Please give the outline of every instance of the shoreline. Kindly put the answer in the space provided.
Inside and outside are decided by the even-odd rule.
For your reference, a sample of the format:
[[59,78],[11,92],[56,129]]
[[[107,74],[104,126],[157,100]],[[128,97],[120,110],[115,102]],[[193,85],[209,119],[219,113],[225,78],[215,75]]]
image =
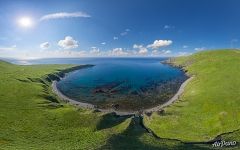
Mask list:
[[142,113],[150,113],[155,112],[161,110],[166,107],[172,104],[179,99],[179,95],[180,97],[184,91],[185,87],[194,77],[195,76],[192,76],[190,77],[182,83],[177,92],[174,96],[164,103],[157,106],[139,111],[120,111],[109,108],[110,109],[102,109],[98,108],[94,105],[89,103],[83,102],[78,101],[70,98],[66,96],[60,91],[58,89],[56,85],[57,81],[58,80],[53,80],[51,85],[53,93],[55,94],[66,103],[71,103],[69,104],[74,105],[81,108],[90,109],[106,113],[117,113],[115,114],[120,116],[133,115],[139,115]]
[[64,102],[69,103],[72,105],[74,105],[81,108],[96,110],[101,112],[108,113],[115,113],[120,116],[130,115],[134,115],[138,113],[137,111],[127,112],[129,111],[119,111],[112,109],[108,108],[110,109],[100,109],[95,107],[95,105],[88,103],[78,101],[70,98],[61,93],[57,88],[56,84],[57,82],[55,79],[52,83],[52,90],[58,97],[64,101]]
[[172,104],[176,101],[177,101],[184,91],[186,86],[194,77],[195,76],[192,76],[190,77],[182,83],[177,92],[174,96],[164,103],[159,105],[152,108],[146,109],[144,111],[145,113],[149,113],[158,111]]

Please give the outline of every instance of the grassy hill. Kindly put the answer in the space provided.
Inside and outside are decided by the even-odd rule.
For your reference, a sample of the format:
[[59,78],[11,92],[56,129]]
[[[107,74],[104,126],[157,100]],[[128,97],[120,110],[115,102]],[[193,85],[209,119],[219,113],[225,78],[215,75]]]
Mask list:
[[17,150],[33,149],[37,149],[41,150],[45,149],[49,150],[56,149],[64,149],[68,150],[77,149],[146,149],[185,149],[189,147],[199,149],[200,146],[196,145],[186,145],[177,141],[161,139],[161,140],[156,139],[140,126],[138,120],[126,117],[118,117],[111,114],[105,114],[77,108],[61,102],[51,91],[51,83],[48,77],[52,78],[62,70],[67,70],[75,66],[69,65],[36,65],[26,66],[14,65],[0,60],[0,149],[6,150],[19,149]]
[[[211,149],[211,145],[201,144],[185,144],[177,140],[163,139],[157,139],[145,130],[139,123],[139,118],[118,117],[112,114],[106,114],[78,108],[62,102],[51,91],[51,82],[48,78],[53,78],[64,70],[74,67],[73,65],[34,65],[26,66],[14,65],[0,60],[0,149],[17,149],[21,150],[30,149],[48,150],[57,149],[115,149],[128,149],[132,150],[137,149],[161,149],[165,150],[170,149],[180,149],[184,150],[191,149]],[[235,130],[239,128],[239,81],[238,74],[240,53],[237,51],[217,51],[215,52],[204,52],[189,57],[176,59],[176,63],[183,65],[188,64],[186,68],[190,74],[195,74],[197,78],[190,83],[180,101],[167,109],[164,116],[159,116],[155,114],[149,118],[145,117],[143,122],[161,137],[172,138],[176,138],[187,141],[203,141],[210,139],[221,133]],[[224,139],[234,139],[239,141],[239,131],[233,133],[224,135]],[[219,75],[219,70],[224,73]],[[205,88],[206,84],[208,88]]]
[[164,138],[177,139],[188,142],[193,141],[197,142],[204,141],[208,141],[213,139],[217,136],[224,133],[233,132],[233,134],[221,136],[224,138],[240,142],[240,77],[240,50],[217,50],[215,51],[205,51],[194,54],[190,56],[172,59],[172,63],[179,66],[183,66],[189,75],[194,76],[194,78],[186,87],[184,93],[176,103],[165,109],[165,112],[162,116],[155,113],[150,117],[145,117],[144,120],[145,125],[146,125],[160,137]]

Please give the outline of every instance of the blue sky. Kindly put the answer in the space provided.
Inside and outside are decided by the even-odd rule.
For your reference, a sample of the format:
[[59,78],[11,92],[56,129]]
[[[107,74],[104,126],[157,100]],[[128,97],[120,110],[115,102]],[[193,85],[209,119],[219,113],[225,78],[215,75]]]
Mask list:
[[73,57],[96,56],[166,56],[185,55],[207,49],[230,48],[239,48],[240,28],[240,1],[236,0],[220,0],[216,1],[212,0],[131,0],[49,0],[34,0],[30,1],[26,0],[0,0],[0,57],[38,58],[43,57]]

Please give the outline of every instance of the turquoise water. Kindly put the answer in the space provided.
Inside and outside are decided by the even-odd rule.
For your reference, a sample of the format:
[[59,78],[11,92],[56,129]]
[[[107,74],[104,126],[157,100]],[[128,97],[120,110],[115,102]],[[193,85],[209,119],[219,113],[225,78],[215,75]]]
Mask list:
[[[187,78],[184,73],[184,72],[177,68],[159,63],[165,59],[161,58],[93,58],[91,59],[78,59],[61,61],[61,63],[90,64],[94,64],[95,66],[78,70],[68,74],[66,77],[57,83],[57,88],[65,95],[75,100],[86,102],[93,104],[100,108],[111,108],[123,110],[139,110],[152,107],[159,104],[162,104],[174,95],[183,81]],[[53,64],[57,60],[52,61]]]

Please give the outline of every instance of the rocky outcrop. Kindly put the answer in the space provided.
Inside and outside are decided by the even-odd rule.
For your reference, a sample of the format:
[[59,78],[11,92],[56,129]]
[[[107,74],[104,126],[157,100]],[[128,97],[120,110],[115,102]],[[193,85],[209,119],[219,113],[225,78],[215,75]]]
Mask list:
[[76,66],[62,70],[58,70],[58,71],[57,73],[49,74],[44,77],[48,82],[55,81],[55,80],[58,81],[66,75],[66,74],[71,72],[77,70],[84,68],[92,67],[95,65],[91,65],[87,64],[88,65],[82,65]]

